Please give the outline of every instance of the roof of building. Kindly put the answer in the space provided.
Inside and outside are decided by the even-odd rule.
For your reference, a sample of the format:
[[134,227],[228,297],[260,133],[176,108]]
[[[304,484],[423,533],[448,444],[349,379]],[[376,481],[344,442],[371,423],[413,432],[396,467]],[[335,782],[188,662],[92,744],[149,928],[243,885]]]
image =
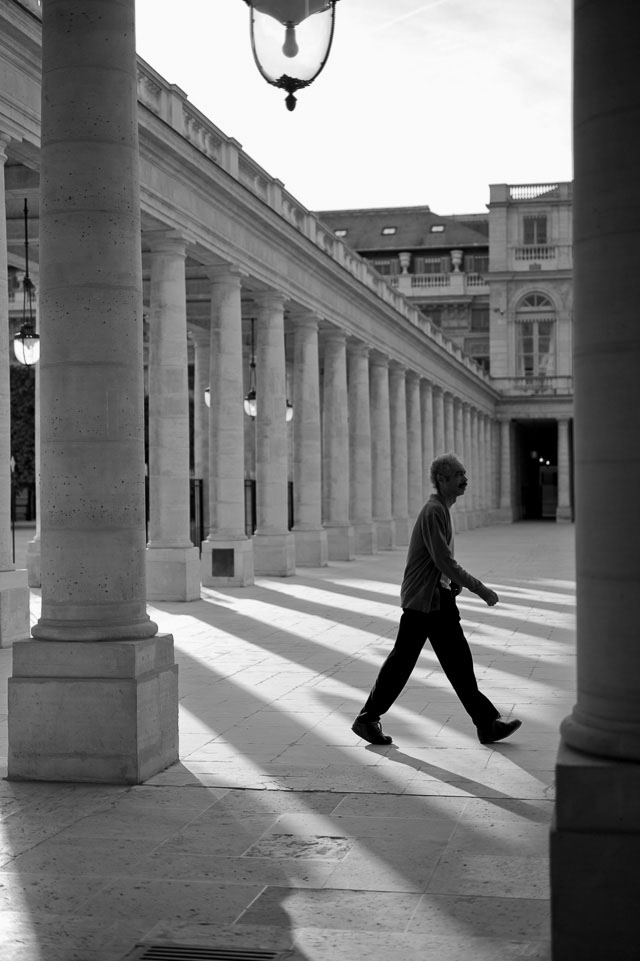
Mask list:
[[358,251],[413,250],[423,248],[488,247],[488,215],[471,214],[442,216],[433,212],[428,206],[417,206],[321,211],[315,213],[332,231],[347,231],[340,234],[348,245]]

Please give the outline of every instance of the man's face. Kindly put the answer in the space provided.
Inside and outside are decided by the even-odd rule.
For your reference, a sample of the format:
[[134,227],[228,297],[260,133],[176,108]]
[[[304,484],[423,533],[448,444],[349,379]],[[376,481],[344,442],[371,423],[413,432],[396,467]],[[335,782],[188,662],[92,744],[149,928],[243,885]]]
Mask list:
[[439,489],[441,494],[446,498],[456,498],[464,494],[468,483],[466,472],[464,467],[460,462],[452,464],[449,476],[440,475]]

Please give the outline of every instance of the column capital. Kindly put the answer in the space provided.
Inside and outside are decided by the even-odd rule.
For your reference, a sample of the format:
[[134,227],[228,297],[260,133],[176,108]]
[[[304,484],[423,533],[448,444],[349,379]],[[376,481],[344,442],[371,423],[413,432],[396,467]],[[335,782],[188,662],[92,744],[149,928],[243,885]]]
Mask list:
[[243,271],[237,264],[226,264],[206,265],[205,268],[207,277],[212,285],[232,284],[234,286],[241,284],[242,278],[247,276],[246,271]]
[[143,236],[145,242],[149,247],[151,253],[173,253],[186,257],[187,241],[178,231],[172,229],[168,230],[144,231]]
[[255,292],[252,297],[254,303],[257,309],[280,309],[284,312],[284,306],[287,300],[286,294],[273,288],[268,290]]
[[421,379],[420,375],[415,370],[411,369],[406,369],[406,375],[407,381],[413,383],[417,382],[420,383]]
[[392,358],[389,362],[389,367],[390,371],[396,374],[406,374],[407,370],[406,365],[401,362],[397,360]]
[[389,368],[389,357],[375,348],[370,350],[370,362],[372,366]]
[[347,336],[346,332],[340,328],[334,326],[324,329],[320,332],[321,342],[337,342],[342,343],[346,342]]
[[347,340],[347,349],[350,354],[354,356],[358,356],[368,358],[371,350],[370,346],[363,341],[350,335]]
[[0,163],[4,163],[6,161],[7,157],[6,149],[8,145],[12,140],[10,136],[2,131],[0,131]]

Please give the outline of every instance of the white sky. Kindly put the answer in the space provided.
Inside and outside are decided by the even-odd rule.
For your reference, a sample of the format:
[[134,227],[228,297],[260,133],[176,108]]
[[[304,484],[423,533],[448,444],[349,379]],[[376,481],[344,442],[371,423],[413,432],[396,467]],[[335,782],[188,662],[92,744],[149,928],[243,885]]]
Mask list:
[[250,45],[248,5],[239,0],[136,0],[138,53],[167,80],[183,89],[191,102],[226,134],[238,140],[248,154],[310,210],[368,207],[428,205],[438,214],[484,212],[490,183],[538,183],[572,179],[571,130],[571,0],[338,0],[333,48],[324,70],[311,87],[299,93],[295,112],[286,111],[283,92],[266,84],[255,67]]

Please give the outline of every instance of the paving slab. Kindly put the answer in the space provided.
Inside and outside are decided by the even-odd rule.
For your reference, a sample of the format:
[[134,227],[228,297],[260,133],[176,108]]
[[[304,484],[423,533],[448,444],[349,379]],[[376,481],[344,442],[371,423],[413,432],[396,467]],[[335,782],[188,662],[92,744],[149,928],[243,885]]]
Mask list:
[[[403,695],[383,722],[395,744],[380,748],[364,744],[349,728],[394,640],[399,616],[398,591],[405,560],[404,548],[301,571],[291,578],[258,578],[253,587],[204,591],[199,602],[154,604],[149,611],[162,630],[174,634],[180,676],[180,762],[137,787],[0,782],[0,956],[3,961],[120,961],[137,943],[164,940],[193,945],[291,950],[291,961],[382,961],[399,954],[407,961],[505,961],[550,958],[548,852],[559,722],[573,707],[575,679],[573,527],[567,524],[523,523],[464,532],[455,537],[458,561],[498,591],[502,603],[491,609],[465,591],[458,600],[482,688],[505,713],[522,717],[523,727],[507,742],[482,746],[427,645]],[[1,650],[0,749],[6,750],[6,680],[11,671],[11,651]],[[32,623],[39,617],[39,592],[32,591]]]

